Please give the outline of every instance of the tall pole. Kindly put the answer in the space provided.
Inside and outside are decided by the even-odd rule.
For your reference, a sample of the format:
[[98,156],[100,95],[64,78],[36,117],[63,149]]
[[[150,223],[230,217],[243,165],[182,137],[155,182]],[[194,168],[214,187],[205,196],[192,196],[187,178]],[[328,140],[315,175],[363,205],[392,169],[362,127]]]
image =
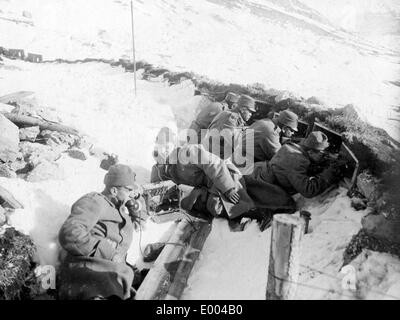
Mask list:
[[131,19],[132,37],[132,44],[133,56],[134,74],[134,86],[135,98],[137,94],[136,76],[136,63],[135,50],[134,33],[134,28],[133,11],[133,3],[131,0]]

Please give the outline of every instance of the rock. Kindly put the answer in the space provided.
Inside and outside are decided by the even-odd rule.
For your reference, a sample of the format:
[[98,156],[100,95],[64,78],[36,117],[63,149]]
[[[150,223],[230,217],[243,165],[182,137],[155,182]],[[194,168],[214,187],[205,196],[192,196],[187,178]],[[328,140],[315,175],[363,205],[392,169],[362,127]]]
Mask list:
[[53,162],[61,155],[59,154],[64,150],[58,146],[56,148],[45,145],[38,143],[34,143],[26,141],[20,142],[20,150],[22,154],[23,158],[25,162],[30,164],[34,167],[43,160],[48,160],[46,161]]
[[37,137],[40,132],[40,130],[39,126],[35,126],[33,127],[21,128],[19,131],[19,135],[20,141],[28,141],[35,142],[35,141]]
[[65,152],[72,158],[82,160],[87,160],[88,157],[84,151],[77,148],[72,148],[66,151]]
[[6,211],[1,205],[0,207],[0,226],[4,225],[7,222]]
[[315,96],[311,96],[313,97],[310,97],[305,101],[310,104],[315,104],[325,106],[326,104],[322,99]]
[[296,101],[300,101],[301,99],[299,96],[292,92],[288,91],[281,91],[275,98],[275,102],[278,103],[282,101],[290,99],[291,100]]
[[89,150],[90,155],[95,157],[101,160],[105,159],[106,158],[108,153],[103,149],[98,147],[92,146]]
[[378,199],[380,195],[379,188],[378,190],[379,183],[378,179],[374,178],[373,176],[366,172],[363,172],[357,176],[357,186],[361,193],[370,201],[374,201]]
[[46,130],[42,130],[40,133],[40,137],[42,137],[45,143],[50,146],[55,147],[61,147],[61,149],[65,150],[75,145],[76,141],[79,138],[72,135],[55,131]]
[[16,178],[17,176],[15,172],[5,164],[0,164],[0,177],[12,178]]
[[24,18],[25,17],[29,19],[32,19],[32,14],[28,11],[24,10],[22,14]]
[[37,182],[49,180],[60,180],[65,178],[65,174],[64,171],[57,163],[45,161],[42,161],[27,175],[25,179],[30,182]]
[[359,119],[358,113],[357,112],[355,108],[352,104],[349,104],[345,106],[342,111],[343,116],[344,116],[350,119]]
[[1,103],[0,101],[0,113],[9,113],[13,111],[15,107],[15,106],[9,104]]
[[76,140],[75,146],[79,148],[80,149],[85,149],[89,151],[89,153],[92,147],[93,149],[94,143],[93,139],[88,136],[84,135],[85,136],[81,136],[78,140]]
[[17,156],[19,148],[18,143],[19,145],[19,131],[18,127],[4,116],[0,113],[0,158],[3,162],[14,161]]
[[357,197],[355,197],[351,199],[351,205],[354,209],[358,211],[361,210],[365,210],[367,207],[367,201],[368,200]]
[[384,216],[380,214],[376,215],[370,214],[363,218],[361,222],[364,230],[370,235],[381,239],[385,239],[395,243],[400,243],[400,221],[395,219],[388,219],[384,217]]

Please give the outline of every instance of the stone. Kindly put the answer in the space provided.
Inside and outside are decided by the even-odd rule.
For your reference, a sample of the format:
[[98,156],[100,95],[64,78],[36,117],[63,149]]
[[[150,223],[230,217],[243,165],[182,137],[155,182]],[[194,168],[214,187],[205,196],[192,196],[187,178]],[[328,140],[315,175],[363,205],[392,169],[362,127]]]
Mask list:
[[76,141],[75,146],[79,148],[80,149],[85,149],[90,151],[94,146],[94,142],[93,139],[88,136],[84,135],[80,137]]
[[395,243],[400,243],[400,219],[390,219],[386,218],[381,214],[370,214],[362,218],[361,222],[362,226],[366,233],[370,235],[381,239],[385,239]]
[[40,162],[30,173],[28,173],[25,179],[30,182],[37,182],[51,180],[60,180],[65,179],[65,175],[64,171],[58,164],[53,162],[49,162],[44,160],[44,161]]
[[0,226],[4,225],[7,221],[6,211],[1,205],[0,207]]
[[315,96],[313,96],[309,97],[306,101],[307,103],[312,104],[322,105],[324,106],[327,104],[323,101],[324,100],[320,98]]
[[51,147],[50,146],[38,143],[34,143],[26,141],[22,141],[20,144],[20,149],[23,158],[26,163],[29,163],[33,166],[37,166],[36,165],[43,160],[46,160],[51,162],[56,160],[60,155],[60,154],[64,149]]
[[77,148],[72,148],[66,151],[65,152],[72,158],[84,161],[85,159],[86,161],[88,157],[84,151]]
[[367,201],[368,200],[357,197],[355,197],[351,199],[351,205],[354,209],[358,211],[361,210],[365,210],[367,207]]
[[354,105],[350,104],[349,104],[345,106],[342,111],[343,116],[344,116],[350,119],[359,119],[358,113],[355,108]]
[[107,158],[107,151],[103,149],[98,147],[92,146],[89,150],[90,155],[95,157],[101,160]]
[[50,146],[54,147],[58,147],[58,146],[62,147],[63,151],[75,145],[77,137],[74,136],[66,133],[57,132],[57,131],[46,130],[42,130],[40,133],[40,137],[42,137],[45,143]]
[[31,127],[21,128],[19,131],[19,135],[20,141],[26,141],[35,142],[35,141],[37,137],[40,132],[40,130],[39,126],[35,126]]
[[9,104],[1,103],[0,101],[0,113],[9,113],[13,111],[15,107],[15,106]]
[[9,167],[8,165],[4,164],[0,164],[0,177],[12,178],[16,178],[17,176],[15,172],[10,168]]
[[288,91],[281,91],[275,98],[275,102],[278,103],[282,101],[287,100],[300,101],[301,99],[299,96],[292,92]]
[[3,162],[14,161],[17,156],[19,148],[19,131],[18,127],[4,116],[5,115],[0,114],[0,158]]
[[370,201],[374,201],[378,199],[380,195],[379,188],[378,189],[379,183],[378,179],[377,179],[368,173],[367,172],[363,172],[358,175],[357,180],[357,186],[360,192]]

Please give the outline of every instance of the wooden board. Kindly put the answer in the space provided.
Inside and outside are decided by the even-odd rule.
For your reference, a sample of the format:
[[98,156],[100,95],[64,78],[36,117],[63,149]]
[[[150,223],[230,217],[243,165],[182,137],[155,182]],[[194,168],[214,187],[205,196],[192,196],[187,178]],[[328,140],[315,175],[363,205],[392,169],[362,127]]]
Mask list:
[[348,161],[348,163],[347,167],[344,172],[345,178],[344,176],[344,180],[348,188],[350,189],[355,185],[359,169],[359,162],[352,151],[351,151],[345,143],[342,143],[341,148],[339,154],[340,157],[342,157]]

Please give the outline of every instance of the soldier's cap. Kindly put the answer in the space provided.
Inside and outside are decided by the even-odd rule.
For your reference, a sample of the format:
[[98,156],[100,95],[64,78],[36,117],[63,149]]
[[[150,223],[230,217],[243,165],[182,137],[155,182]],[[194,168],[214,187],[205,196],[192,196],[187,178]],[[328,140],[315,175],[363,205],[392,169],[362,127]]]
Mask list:
[[122,164],[117,164],[110,167],[104,178],[104,184],[108,187],[126,187],[132,189],[137,189],[140,187],[136,183],[136,174],[130,166]]
[[328,138],[323,132],[319,131],[312,131],[301,143],[302,145],[310,149],[321,151],[325,150],[329,145]]
[[284,110],[282,111],[281,111],[278,118],[278,122],[282,124],[283,125],[290,127],[293,130],[297,132],[298,130],[298,116],[293,112],[288,110]]
[[255,100],[251,97],[247,95],[241,95],[239,99],[238,100],[237,105],[239,108],[242,107],[247,107],[250,111],[255,112],[256,112],[255,105]]
[[239,99],[239,95],[235,93],[231,92],[228,92],[225,98],[226,101],[234,103],[237,103]]

